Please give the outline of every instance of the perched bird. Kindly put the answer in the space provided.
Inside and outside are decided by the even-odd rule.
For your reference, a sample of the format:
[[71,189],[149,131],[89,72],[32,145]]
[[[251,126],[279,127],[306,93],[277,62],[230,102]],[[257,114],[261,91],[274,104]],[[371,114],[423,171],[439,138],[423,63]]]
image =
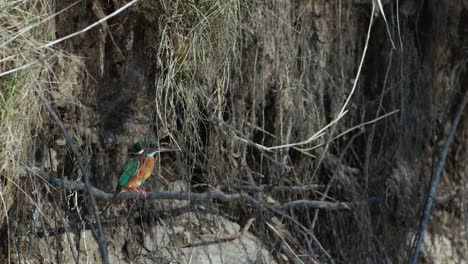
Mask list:
[[150,177],[155,165],[155,156],[164,152],[172,152],[178,150],[177,148],[167,146],[163,147],[154,147],[155,143],[152,141],[144,139],[139,141],[130,149],[130,153],[135,156],[123,164],[121,175],[118,181],[117,188],[111,201],[104,209],[103,212],[107,210],[120,192],[133,191],[143,192],[146,197],[146,192],[139,187],[143,182]]
[[[155,163],[155,155],[164,152],[169,152],[176,151],[176,148],[168,147],[153,148],[146,146],[141,148],[137,153],[136,151],[137,156],[132,158],[125,163],[122,168],[122,172],[118,182],[117,191],[138,191],[143,192],[146,196],[146,192],[139,188],[139,187],[145,180],[151,176]],[[136,150],[133,147],[132,150]]]

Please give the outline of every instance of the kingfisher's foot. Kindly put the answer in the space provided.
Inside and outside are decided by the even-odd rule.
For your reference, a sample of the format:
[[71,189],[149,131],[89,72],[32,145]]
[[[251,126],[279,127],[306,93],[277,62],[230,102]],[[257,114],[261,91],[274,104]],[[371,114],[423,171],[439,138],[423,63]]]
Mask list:
[[147,195],[147,192],[144,190],[140,188],[136,188],[136,191],[143,193],[143,194],[146,199]]
[[134,187],[136,188],[132,187],[127,187],[126,190],[136,192],[143,193],[143,194],[146,199],[147,195],[147,192],[140,188]]

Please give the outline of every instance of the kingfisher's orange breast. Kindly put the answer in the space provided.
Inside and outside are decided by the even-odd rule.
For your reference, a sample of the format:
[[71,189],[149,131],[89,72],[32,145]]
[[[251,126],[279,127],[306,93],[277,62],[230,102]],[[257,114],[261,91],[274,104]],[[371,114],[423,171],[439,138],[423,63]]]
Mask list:
[[155,161],[154,157],[148,156],[146,157],[140,157],[139,160],[139,167],[138,167],[136,175],[131,178],[125,187],[126,188],[138,188],[145,180],[151,176],[154,167]]

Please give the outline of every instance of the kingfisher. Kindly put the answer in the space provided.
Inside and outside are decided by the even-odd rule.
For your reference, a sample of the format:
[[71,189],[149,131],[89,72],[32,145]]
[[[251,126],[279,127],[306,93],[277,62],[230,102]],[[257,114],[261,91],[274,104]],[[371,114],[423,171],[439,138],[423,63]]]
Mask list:
[[140,188],[140,185],[151,176],[153,170],[155,165],[155,156],[160,153],[177,151],[179,149],[170,146],[160,147],[154,147],[154,142],[145,139],[139,141],[131,148],[130,153],[136,156],[127,161],[122,167],[122,171],[118,183],[116,193],[123,191],[134,191],[143,192],[146,197],[146,192]]

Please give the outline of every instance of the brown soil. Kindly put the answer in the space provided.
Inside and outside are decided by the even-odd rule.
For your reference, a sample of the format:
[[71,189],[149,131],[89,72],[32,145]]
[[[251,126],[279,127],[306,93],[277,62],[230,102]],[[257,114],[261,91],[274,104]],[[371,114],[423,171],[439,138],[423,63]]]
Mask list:
[[[149,137],[180,147],[182,152],[162,156],[156,173],[144,185],[145,190],[202,192],[218,188],[227,193],[236,193],[249,184],[270,187],[266,192],[247,192],[257,199],[275,204],[301,199],[350,202],[356,205],[349,211],[306,208],[291,209],[281,214],[248,206],[242,201],[231,202],[213,201],[202,205],[211,212],[191,212],[176,216],[167,213],[186,204],[180,202],[128,201],[111,209],[102,218],[112,263],[170,263],[274,263],[323,263],[407,263],[421,217],[425,200],[442,147],[447,138],[455,112],[468,87],[467,59],[468,5],[467,1],[400,1],[400,13],[396,15],[396,3],[382,0],[395,50],[392,46],[383,16],[376,12],[362,72],[344,118],[327,130],[322,137],[303,145],[287,146],[270,151],[261,148],[305,141],[336,118],[353,87],[365,44],[372,8],[366,1],[255,1],[247,3],[215,2],[235,6],[234,16],[224,9],[210,13],[209,1],[194,1],[194,6],[143,0],[139,4],[87,32],[60,44],[60,48],[80,59],[82,65],[66,66],[57,63],[57,78],[68,81],[52,87],[51,101],[86,158],[85,163],[92,176],[92,185],[107,192],[115,190],[121,166],[128,157],[128,149],[138,138]],[[87,194],[49,187],[41,182],[37,190],[42,193],[44,218],[40,221],[33,217],[33,206],[10,208],[10,247],[2,246],[2,260],[10,256],[11,262],[54,263],[74,263],[76,258],[96,264],[102,260],[93,232],[95,221]],[[434,208],[420,261],[424,263],[466,263],[467,233],[468,117],[465,112],[451,146],[438,192],[439,202]],[[44,113],[45,132],[36,138],[34,166],[42,166],[54,177],[83,180],[74,156],[58,126]],[[120,8],[122,2],[92,0],[76,5],[55,18],[57,38],[73,33]],[[235,234],[252,216],[256,220],[241,240],[188,249],[184,245],[213,240]],[[337,139],[337,135],[357,125],[373,120],[395,110],[400,112],[354,130]],[[54,10],[59,11],[75,1],[58,1]],[[311,187],[295,192],[291,186]],[[209,23],[203,24],[203,15],[208,14]],[[107,202],[98,200],[98,207],[103,208]],[[0,225],[2,238],[8,232]]]

